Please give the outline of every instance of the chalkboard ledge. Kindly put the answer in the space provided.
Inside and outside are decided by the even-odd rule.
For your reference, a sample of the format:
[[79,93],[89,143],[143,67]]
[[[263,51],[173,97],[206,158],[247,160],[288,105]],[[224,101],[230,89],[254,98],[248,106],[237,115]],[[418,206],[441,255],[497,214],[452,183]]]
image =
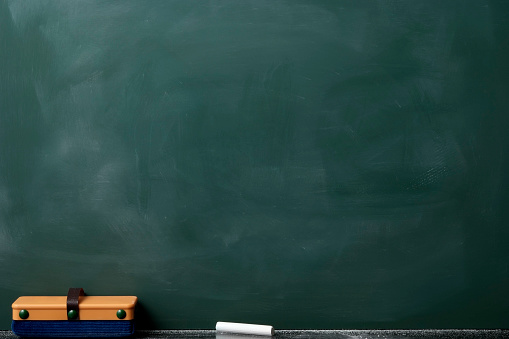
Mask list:
[[[344,339],[352,338],[359,339],[366,339],[377,338],[392,339],[403,338],[407,339],[428,338],[458,339],[463,338],[509,338],[509,330],[496,329],[490,330],[477,330],[473,329],[465,330],[433,330],[428,330],[277,330],[274,339]],[[184,339],[188,338],[199,339],[210,339],[214,338],[221,339],[262,339],[271,337],[217,334],[215,330],[152,330],[150,331],[137,331],[133,339],[141,338],[146,339]],[[17,339],[18,337],[11,331],[0,331],[0,339]]]

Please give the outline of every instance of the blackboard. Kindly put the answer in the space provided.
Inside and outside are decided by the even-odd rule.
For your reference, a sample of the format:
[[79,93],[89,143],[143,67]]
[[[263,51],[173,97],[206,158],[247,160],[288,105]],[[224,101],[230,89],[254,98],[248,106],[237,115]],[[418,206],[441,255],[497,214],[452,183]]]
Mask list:
[[509,325],[509,174],[509,1],[393,1],[264,0],[72,1],[0,1],[0,7],[0,328],[9,329],[11,304],[19,295],[65,295],[68,287],[83,287],[89,295],[137,295],[139,327],[150,329],[213,328],[217,320],[270,324],[278,328],[503,328]]

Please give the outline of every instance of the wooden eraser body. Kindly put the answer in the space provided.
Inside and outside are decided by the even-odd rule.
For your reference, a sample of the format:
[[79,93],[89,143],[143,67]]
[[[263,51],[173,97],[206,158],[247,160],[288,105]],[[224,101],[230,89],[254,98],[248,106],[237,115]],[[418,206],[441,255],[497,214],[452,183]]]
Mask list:
[[134,314],[137,296],[87,296],[72,288],[69,292],[67,297],[61,296],[26,296],[18,298],[12,305],[12,330],[16,335],[26,338],[86,338],[125,337],[134,335]]
[[[137,296],[81,296],[79,300],[80,320],[130,320],[134,319],[134,312],[137,301]],[[12,314],[13,320],[23,320],[19,315],[20,310],[27,310],[29,313],[27,320],[68,320],[66,308],[66,296],[21,296],[12,305]],[[123,319],[118,319],[116,312],[120,309],[125,310],[126,315]]]

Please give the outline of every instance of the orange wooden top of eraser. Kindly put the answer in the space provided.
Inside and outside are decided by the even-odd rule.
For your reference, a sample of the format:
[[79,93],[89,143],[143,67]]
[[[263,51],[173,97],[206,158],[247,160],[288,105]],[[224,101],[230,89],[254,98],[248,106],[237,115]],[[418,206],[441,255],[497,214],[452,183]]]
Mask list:
[[[134,310],[137,300],[137,296],[79,296],[79,320],[130,320],[134,319]],[[21,296],[12,304],[13,316],[13,320],[23,320],[19,315],[20,310],[28,310],[29,316],[26,320],[68,320],[67,315],[67,297],[63,296]],[[123,310],[127,313],[124,319],[117,318],[117,310]]]

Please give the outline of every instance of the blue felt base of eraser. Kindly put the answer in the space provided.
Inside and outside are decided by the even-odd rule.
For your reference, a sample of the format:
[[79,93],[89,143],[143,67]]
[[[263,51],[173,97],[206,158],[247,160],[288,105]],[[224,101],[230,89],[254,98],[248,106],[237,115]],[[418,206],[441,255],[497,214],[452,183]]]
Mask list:
[[66,338],[89,337],[126,337],[134,334],[134,320],[87,321],[47,321],[13,320],[11,328],[14,333],[21,337],[51,337]]

